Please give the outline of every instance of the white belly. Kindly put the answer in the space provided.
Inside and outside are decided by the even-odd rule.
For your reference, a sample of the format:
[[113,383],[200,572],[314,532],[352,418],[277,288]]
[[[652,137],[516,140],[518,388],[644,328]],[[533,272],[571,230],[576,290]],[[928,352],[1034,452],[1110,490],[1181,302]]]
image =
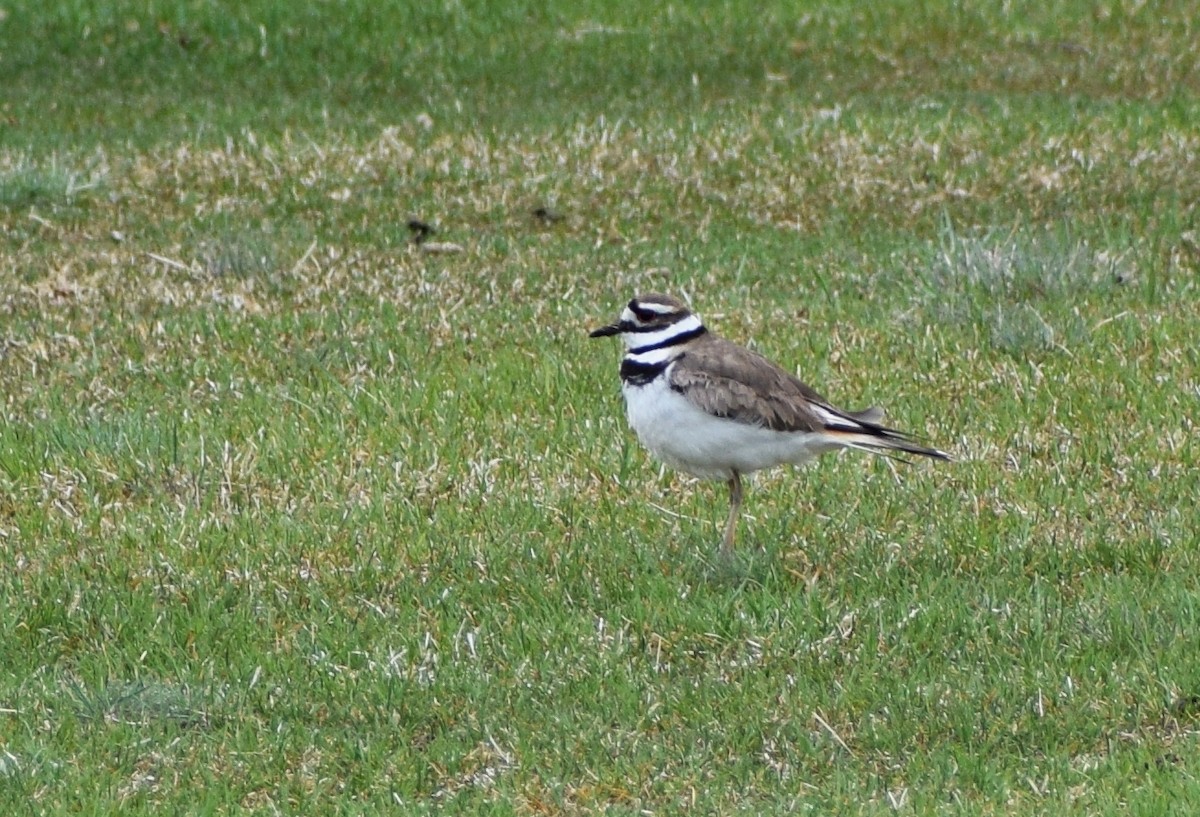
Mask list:
[[743,474],[783,464],[799,465],[822,453],[841,447],[820,435],[801,432],[781,432],[712,416],[693,405],[680,394],[670,389],[666,377],[659,377],[644,386],[623,385],[629,423],[641,442],[654,456],[673,467],[697,477],[712,479],[730,479],[734,470]]

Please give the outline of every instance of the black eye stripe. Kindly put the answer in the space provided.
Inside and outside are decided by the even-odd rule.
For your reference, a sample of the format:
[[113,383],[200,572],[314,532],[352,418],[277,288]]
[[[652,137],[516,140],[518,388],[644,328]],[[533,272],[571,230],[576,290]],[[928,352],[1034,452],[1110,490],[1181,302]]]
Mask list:
[[653,320],[656,314],[644,308],[635,300],[631,300],[628,306],[638,320],[645,322]]
[[660,331],[663,327],[659,325],[645,325],[627,321],[622,321],[618,323],[618,329],[624,333],[646,333]]
[[678,312],[665,313],[644,308],[636,299],[629,302],[628,307],[639,321],[646,322],[660,321],[673,318]]

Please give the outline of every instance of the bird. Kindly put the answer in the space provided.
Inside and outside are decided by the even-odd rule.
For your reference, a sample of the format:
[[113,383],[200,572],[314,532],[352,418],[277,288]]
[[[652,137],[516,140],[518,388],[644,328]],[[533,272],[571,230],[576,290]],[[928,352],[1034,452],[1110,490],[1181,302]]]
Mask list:
[[911,435],[883,425],[883,411],[876,406],[851,412],[837,407],[806,384],[759,353],[714,334],[683,301],[670,295],[655,293],[631,298],[616,321],[590,331],[590,338],[619,336],[626,347],[619,371],[629,424],[644,447],[667,466],[702,479],[724,480],[729,488],[730,505],[720,551],[732,554],[743,495],[742,475],[785,464],[800,465],[824,453],[848,448],[903,459],[903,453],[947,461],[952,458],[946,452],[920,444]]

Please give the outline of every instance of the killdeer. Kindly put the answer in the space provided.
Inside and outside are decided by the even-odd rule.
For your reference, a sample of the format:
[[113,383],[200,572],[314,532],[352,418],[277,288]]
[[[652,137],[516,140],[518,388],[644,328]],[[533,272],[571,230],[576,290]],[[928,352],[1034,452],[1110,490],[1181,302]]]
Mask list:
[[697,315],[678,299],[664,294],[648,294],[631,299],[616,322],[591,331],[590,338],[619,335],[627,348],[619,369],[629,422],[642,444],[667,465],[700,478],[726,480],[730,491],[730,508],[721,547],[727,552],[733,549],[737,520],[743,497],[741,475],[784,464],[799,465],[825,452],[848,448],[886,455],[899,452],[949,461],[947,453],[915,443],[909,435],[882,425],[883,411],[876,407],[851,412],[837,408],[811,388],[759,354],[709,332]]

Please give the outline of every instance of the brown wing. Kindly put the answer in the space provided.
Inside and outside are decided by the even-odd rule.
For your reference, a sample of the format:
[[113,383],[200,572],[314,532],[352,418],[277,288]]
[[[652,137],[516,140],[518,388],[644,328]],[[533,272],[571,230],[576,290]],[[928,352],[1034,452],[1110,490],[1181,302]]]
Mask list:
[[705,342],[692,344],[677,360],[671,371],[670,385],[698,407],[712,415],[780,431],[823,431],[828,425],[812,408],[813,403],[843,416],[848,416],[830,405],[821,395],[759,354],[720,338],[710,336]]
[[824,432],[839,439],[842,445],[885,455],[897,451],[947,460],[951,457],[944,452],[915,443],[908,434],[880,425],[884,413],[877,406],[853,412],[836,408],[815,391],[758,354],[717,337],[707,336],[704,340],[693,343],[676,360],[670,374],[670,386],[702,410],[712,415],[780,431]]

